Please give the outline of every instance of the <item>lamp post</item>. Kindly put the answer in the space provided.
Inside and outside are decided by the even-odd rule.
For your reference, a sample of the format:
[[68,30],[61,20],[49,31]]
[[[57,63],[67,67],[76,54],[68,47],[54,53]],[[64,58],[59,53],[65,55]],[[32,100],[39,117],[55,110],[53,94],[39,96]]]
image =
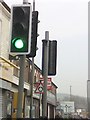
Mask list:
[[73,86],[70,86],[70,102],[72,98],[71,97],[71,93],[72,95],[71,91],[71,87]]

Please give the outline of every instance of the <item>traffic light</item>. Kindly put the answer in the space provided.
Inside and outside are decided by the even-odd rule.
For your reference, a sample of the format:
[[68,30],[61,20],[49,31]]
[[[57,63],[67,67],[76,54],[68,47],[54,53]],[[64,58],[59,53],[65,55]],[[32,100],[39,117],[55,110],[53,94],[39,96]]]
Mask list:
[[29,58],[30,57],[35,57],[36,56],[37,44],[38,30],[38,11],[33,11],[32,14],[32,25],[31,38],[31,50],[29,54],[25,56]]
[[51,41],[49,41],[49,49],[48,62],[48,75],[56,75],[56,70],[57,56],[57,41],[55,40]]
[[11,11],[11,39],[10,48],[10,52],[16,54],[26,54],[30,53],[31,33],[31,24],[32,12],[31,5],[29,4],[24,4],[22,5],[18,5],[12,6]]

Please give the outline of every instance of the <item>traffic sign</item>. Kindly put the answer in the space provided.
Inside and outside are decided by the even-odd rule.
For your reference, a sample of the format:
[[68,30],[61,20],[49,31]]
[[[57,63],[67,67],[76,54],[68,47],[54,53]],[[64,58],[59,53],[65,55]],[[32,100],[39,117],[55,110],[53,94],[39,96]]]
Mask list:
[[35,93],[43,94],[43,83],[39,82],[41,83],[37,83],[38,85],[36,88]]

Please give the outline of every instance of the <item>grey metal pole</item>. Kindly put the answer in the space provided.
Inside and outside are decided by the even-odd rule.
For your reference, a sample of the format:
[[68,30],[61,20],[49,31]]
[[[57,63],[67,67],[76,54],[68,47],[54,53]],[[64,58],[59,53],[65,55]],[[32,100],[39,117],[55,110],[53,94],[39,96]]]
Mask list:
[[88,114],[88,118],[90,118],[90,80],[88,80],[87,83],[87,102]]
[[42,113],[43,117],[47,117],[47,86],[48,72],[48,56],[49,42],[49,33],[47,30],[45,33],[45,40],[42,41],[44,46],[44,60],[43,71],[44,85],[43,92],[44,90],[43,99],[43,103],[42,107],[43,109]]
[[17,106],[17,118],[22,118],[22,112],[23,98],[24,84],[24,77],[25,63],[25,55],[21,55],[20,58],[20,74],[19,79],[18,92]]
[[[32,57],[32,70],[31,79],[30,84],[31,82],[30,86],[31,90],[30,97],[30,118],[33,118],[33,86],[34,74],[34,57]],[[35,11],[35,0],[33,0],[33,11]]]
[[[19,80],[18,93],[17,106],[17,118],[22,118],[22,111],[23,99],[24,85],[24,75],[25,65],[25,61],[26,55],[20,55],[20,73]],[[23,4],[29,3],[28,2],[28,0],[23,0]]]
[[90,0],[88,3],[88,75],[87,88],[87,98],[88,112],[88,116],[90,119]]
[[42,115],[42,94],[40,94],[40,118]]
[[33,11],[35,11],[35,0],[33,0]]
[[30,83],[31,88],[30,92],[31,90],[30,95],[30,118],[33,118],[33,86],[34,74],[34,57],[32,57],[32,70]]
[[28,4],[28,0],[23,0],[23,4]]
[[71,87],[73,86],[70,86],[70,102],[71,100]]

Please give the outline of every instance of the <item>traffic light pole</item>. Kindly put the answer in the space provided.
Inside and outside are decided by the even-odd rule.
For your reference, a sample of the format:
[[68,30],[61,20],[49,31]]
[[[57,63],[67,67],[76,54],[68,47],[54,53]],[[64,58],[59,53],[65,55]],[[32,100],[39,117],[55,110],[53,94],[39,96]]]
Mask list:
[[[32,71],[31,76],[30,87],[31,89],[30,92],[31,90],[30,95],[30,118],[33,118],[33,86],[34,74],[34,57],[32,57]],[[33,0],[33,11],[35,11],[35,0]]]
[[25,63],[25,55],[21,55],[20,58],[20,74],[19,79],[18,92],[17,106],[17,118],[22,118],[22,111],[23,99],[24,85],[24,77]]
[[32,70],[31,74],[30,87],[31,88],[30,93],[30,118],[33,118],[33,86],[34,74],[34,57],[32,57]]
[[48,72],[48,57],[49,43],[49,33],[47,30],[45,33],[45,40],[41,41],[43,42],[44,51],[43,55],[44,53],[44,61],[43,65],[44,63],[43,68],[43,75],[44,81],[44,85],[43,92],[44,90],[43,98],[42,111],[43,118],[46,117],[47,117],[47,86]]
[[23,0],[23,4],[28,4],[28,0]]
[[[23,99],[24,85],[24,75],[25,65],[25,61],[26,55],[20,55],[20,74],[19,79],[18,92],[17,106],[17,118],[22,118],[22,113]],[[28,0],[23,0],[23,4],[27,4],[28,2]]]

